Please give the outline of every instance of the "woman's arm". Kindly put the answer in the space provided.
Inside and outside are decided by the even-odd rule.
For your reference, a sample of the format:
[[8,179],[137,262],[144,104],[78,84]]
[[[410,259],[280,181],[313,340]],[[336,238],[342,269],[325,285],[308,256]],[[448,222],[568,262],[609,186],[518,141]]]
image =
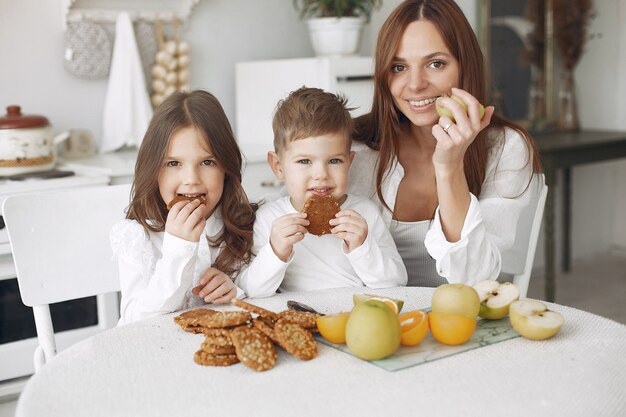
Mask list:
[[505,137],[500,139],[491,152],[485,179],[480,196],[476,197],[468,193],[470,201],[462,226],[458,240],[452,241],[446,237],[441,217],[441,206],[437,209],[433,223],[426,236],[425,243],[428,252],[436,261],[438,274],[451,282],[462,282],[471,284],[483,279],[495,279],[499,275],[503,261],[500,254],[512,250],[520,230],[534,213],[532,205],[536,203],[543,181],[543,176],[533,177],[532,165],[524,138],[513,129],[505,128]]

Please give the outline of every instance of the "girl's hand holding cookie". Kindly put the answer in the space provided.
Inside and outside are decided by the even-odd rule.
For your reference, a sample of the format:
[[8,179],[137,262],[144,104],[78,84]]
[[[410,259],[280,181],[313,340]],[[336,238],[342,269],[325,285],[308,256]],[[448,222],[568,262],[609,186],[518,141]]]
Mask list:
[[307,232],[306,226],[309,224],[305,213],[294,213],[282,216],[276,219],[272,224],[270,239],[270,244],[276,256],[284,262],[286,262],[292,252],[294,244],[302,240]]
[[218,304],[223,304],[228,303],[237,295],[237,289],[230,277],[221,271],[215,268],[209,268],[202,276],[199,282],[199,285],[192,289],[192,293],[204,299],[204,301],[208,303],[212,302]]
[[331,230],[331,233],[344,240],[345,245],[346,244],[348,253],[362,245],[366,238],[368,233],[368,226],[366,220],[358,213],[351,209],[339,211],[335,219],[331,219],[329,223],[334,226]]
[[195,200],[190,202],[186,202],[182,201],[175,204],[168,213],[165,226],[165,231],[175,236],[188,241],[194,242],[198,242],[205,226],[206,220],[203,215],[202,207],[204,207],[200,200]]

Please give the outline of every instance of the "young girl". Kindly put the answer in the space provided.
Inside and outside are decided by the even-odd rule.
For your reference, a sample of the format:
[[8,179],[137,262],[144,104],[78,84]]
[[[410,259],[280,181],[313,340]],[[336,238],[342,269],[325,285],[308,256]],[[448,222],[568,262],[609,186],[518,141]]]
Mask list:
[[174,93],[159,106],[152,119],[138,153],[131,199],[126,218],[115,225],[111,232],[111,245],[119,263],[121,290],[121,316],[119,325],[160,314],[210,303],[228,303],[232,298],[243,296],[243,292],[232,283],[239,271],[251,259],[252,231],[255,215],[241,185],[242,157],[223,109],[215,97],[204,91]]

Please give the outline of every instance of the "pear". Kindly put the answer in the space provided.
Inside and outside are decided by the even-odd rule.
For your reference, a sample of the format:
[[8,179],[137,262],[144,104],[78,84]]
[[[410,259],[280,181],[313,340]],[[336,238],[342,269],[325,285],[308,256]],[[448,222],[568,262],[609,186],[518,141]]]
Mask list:
[[520,293],[519,289],[515,284],[508,282],[501,283],[494,280],[483,280],[473,286],[477,292],[481,303],[478,316],[493,320],[505,318],[509,313],[509,307],[511,303],[519,298]]
[[[452,111],[445,107],[440,106],[438,98],[435,103],[436,110],[440,117],[444,117],[445,116],[449,118],[453,122],[451,123],[456,123],[456,121]],[[454,95],[450,95],[449,97],[461,105],[467,113],[467,106],[463,100],[459,97]],[[481,103],[480,108],[480,114],[481,120],[484,115],[485,110],[484,106]]]
[[530,299],[516,300],[510,305],[509,312],[509,316],[512,327],[521,335],[526,338],[534,340],[542,340],[550,338],[559,332],[564,322],[564,318],[559,313],[549,310],[545,304],[539,301]]
[[399,300],[386,297],[369,294],[353,294],[353,302],[354,306],[364,301],[369,300],[376,300],[388,303],[389,304],[395,304],[397,309],[395,310],[398,314],[402,309],[404,304],[404,300]]

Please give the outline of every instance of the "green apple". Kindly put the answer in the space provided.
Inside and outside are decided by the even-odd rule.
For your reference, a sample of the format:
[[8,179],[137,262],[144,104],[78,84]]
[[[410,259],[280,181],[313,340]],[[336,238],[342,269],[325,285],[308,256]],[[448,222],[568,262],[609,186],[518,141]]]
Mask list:
[[346,343],[351,352],[358,357],[367,360],[375,360],[382,359],[394,353],[399,348],[401,336],[400,326],[397,314],[385,303],[377,300],[366,300],[356,305],[351,312],[346,325]]
[[[447,108],[440,105],[437,99],[435,103],[436,110],[440,117],[446,116],[451,119],[452,123],[456,123],[456,121],[452,111]],[[461,105],[467,113],[467,106],[461,98],[454,95],[448,96]],[[484,107],[481,103],[480,108],[480,114],[481,120],[484,115],[485,111]]]
[[530,299],[516,300],[510,305],[509,312],[509,316],[512,327],[521,335],[526,338],[536,340],[542,340],[550,338],[559,332],[564,322],[564,318],[559,313],[549,310],[545,304],[539,301]]
[[514,284],[510,282],[501,283],[494,280],[483,280],[473,286],[477,292],[481,303],[480,306],[479,316],[488,319],[501,319],[505,317],[509,314],[509,307],[511,303],[519,298],[520,292],[518,287]]
[[480,309],[480,300],[478,294],[474,288],[465,284],[457,283],[459,284],[442,284],[436,289],[432,297],[431,308],[432,312],[438,312],[462,315],[471,319],[476,319]]
[[402,310],[404,304],[403,300],[394,299],[386,297],[369,294],[353,294],[353,303],[355,306],[360,303],[367,300],[372,299],[385,302],[393,303],[396,305],[398,313]]

